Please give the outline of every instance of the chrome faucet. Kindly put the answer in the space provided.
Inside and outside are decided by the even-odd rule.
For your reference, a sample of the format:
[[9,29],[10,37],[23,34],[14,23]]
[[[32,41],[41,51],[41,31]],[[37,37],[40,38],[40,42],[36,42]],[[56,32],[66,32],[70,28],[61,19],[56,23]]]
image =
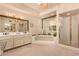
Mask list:
[[4,32],[3,35],[8,35],[8,33],[6,32]]

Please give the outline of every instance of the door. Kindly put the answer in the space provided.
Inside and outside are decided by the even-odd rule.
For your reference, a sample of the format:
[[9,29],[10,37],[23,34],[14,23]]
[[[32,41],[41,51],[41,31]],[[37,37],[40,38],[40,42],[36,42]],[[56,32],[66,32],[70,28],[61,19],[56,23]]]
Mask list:
[[78,47],[78,15],[76,14],[77,15],[72,15],[72,34],[71,32],[72,36],[72,46],[74,47]]
[[63,17],[59,20],[61,20],[60,30],[59,28],[60,36],[59,43],[67,45],[74,47],[78,47],[78,14],[74,14],[76,15],[72,15]]
[[59,43],[61,44],[70,45],[70,18],[68,17],[63,17],[59,20],[61,20],[61,24],[59,28],[60,35],[59,38],[60,36]]

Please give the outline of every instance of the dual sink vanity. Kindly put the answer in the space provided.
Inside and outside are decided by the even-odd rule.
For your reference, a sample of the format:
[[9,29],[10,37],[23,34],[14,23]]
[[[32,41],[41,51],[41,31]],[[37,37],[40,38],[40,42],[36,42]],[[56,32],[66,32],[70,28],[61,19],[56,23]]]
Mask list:
[[10,33],[6,35],[0,35],[0,42],[6,42],[6,46],[4,50],[6,50],[20,46],[27,44],[32,43],[32,35],[30,34],[25,33],[27,34],[24,33],[16,33],[18,34],[14,33]]
[[[9,49],[16,48],[16,47],[22,46],[22,45],[29,44],[29,43],[32,43],[32,35],[28,33],[29,32],[29,20],[23,19],[22,18],[18,18],[13,16],[9,16],[9,15],[0,15],[0,49],[1,51],[6,51],[6,50],[9,50]],[[5,48],[4,48],[4,45],[5,45]],[[4,42],[5,44],[3,44]],[[1,54],[3,54],[0,52]],[[4,49],[3,48],[4,48]]]
[[[1,41],[0,45],[2,45],[2,42],[6,42],[6,44],[4,45],[6,45],[4,50],[12,49],[13,48],[27,44],[31,43],[32,41],[32,35],[28,33],[29,31],[29,20],[24,19],[20,18],[18,18],[10,16],[4,15],[0,15],[0,43]],[[0,48],[1,48],[1,47],[0,46]]]

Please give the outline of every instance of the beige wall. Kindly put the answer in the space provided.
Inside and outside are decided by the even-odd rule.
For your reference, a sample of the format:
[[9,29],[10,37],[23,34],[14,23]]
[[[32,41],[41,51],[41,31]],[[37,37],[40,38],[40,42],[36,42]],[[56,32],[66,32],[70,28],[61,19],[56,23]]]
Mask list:
[[[41,26],[42,22],[41,24],[41,19],[37,17],[31,17],[31,19],[29,21],[30,25],[29,23],[30,26],[29,28],[30,30],[29,29],[30,33],[38,34],[42,33],[42,27]],[[31,26],[32,25],[34,26]]]
[[57,6],[52,8],[51,6],[51,9],[49,9],[41,13],[40,12],[40,16],[49,15],[51,13],[53,14],[51,14],[52,16],[57,9],[59,13],[62,13],[70,11],[77,9],[79,9],[79,3],[61,3],[61,4]]
[[38,16],[36,17],[27,15],[27,14],[22,13],[18,11],[12,10],[14,9],[9,9],[9,8],[2,5],[0,5],[0,14],[3,15],[8,15],[13,16],[19,18],[24,18],[25,20],[29,20],[29,25],[32,24],[33,24],[33,27],[29,27],[30,34],[31,33],[41,33],[41,21],[39,17]]
[[[29,28],[31,29],[29,31],[32,33],[41,33],[41,19],[38,17],[29,16],[18,11],[13,10],[1,5],[0,6],[0,14],[7,15],[13,15],[14,13],[14,16],[21,17],[22,17],[27,20],[29,20],[30,24],[33,24],[34,26]],[[79,9],[79,4],[61,4],[58,6],[58,10],[60,14],[61,13],[72,10],[73,9]],[[56,7],[55,6],[55,8],[56,8]],[[54,9],[54,8],[53,7],[53,9]]]
[[59,13],[61,13],[73,10],[78,9],[79,9],[79,3],[64,3],[60,5],[59,4],[58,9]]
[[[26,15],[18,11],[16,11],[14,10],[9,8],[2,5],[0,5],[0,14],[4,15],[8,15],[16,17],[21,17],[19,18],[23,17],[24,19],[25,16]],[[27,14],[26,18],[28,16]]]

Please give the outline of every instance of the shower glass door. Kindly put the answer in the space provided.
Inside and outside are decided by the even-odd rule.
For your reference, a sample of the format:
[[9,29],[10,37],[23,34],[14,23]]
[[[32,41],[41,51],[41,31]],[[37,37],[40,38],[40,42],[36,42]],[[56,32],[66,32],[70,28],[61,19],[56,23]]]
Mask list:
[[59,43],[62,44],[74,47],[78,47],[78,16],[79,18],[78,14],[73,14],[75,15],[64,16],[60,17],[61,23],[59,31],[60,32],[60,36]]

